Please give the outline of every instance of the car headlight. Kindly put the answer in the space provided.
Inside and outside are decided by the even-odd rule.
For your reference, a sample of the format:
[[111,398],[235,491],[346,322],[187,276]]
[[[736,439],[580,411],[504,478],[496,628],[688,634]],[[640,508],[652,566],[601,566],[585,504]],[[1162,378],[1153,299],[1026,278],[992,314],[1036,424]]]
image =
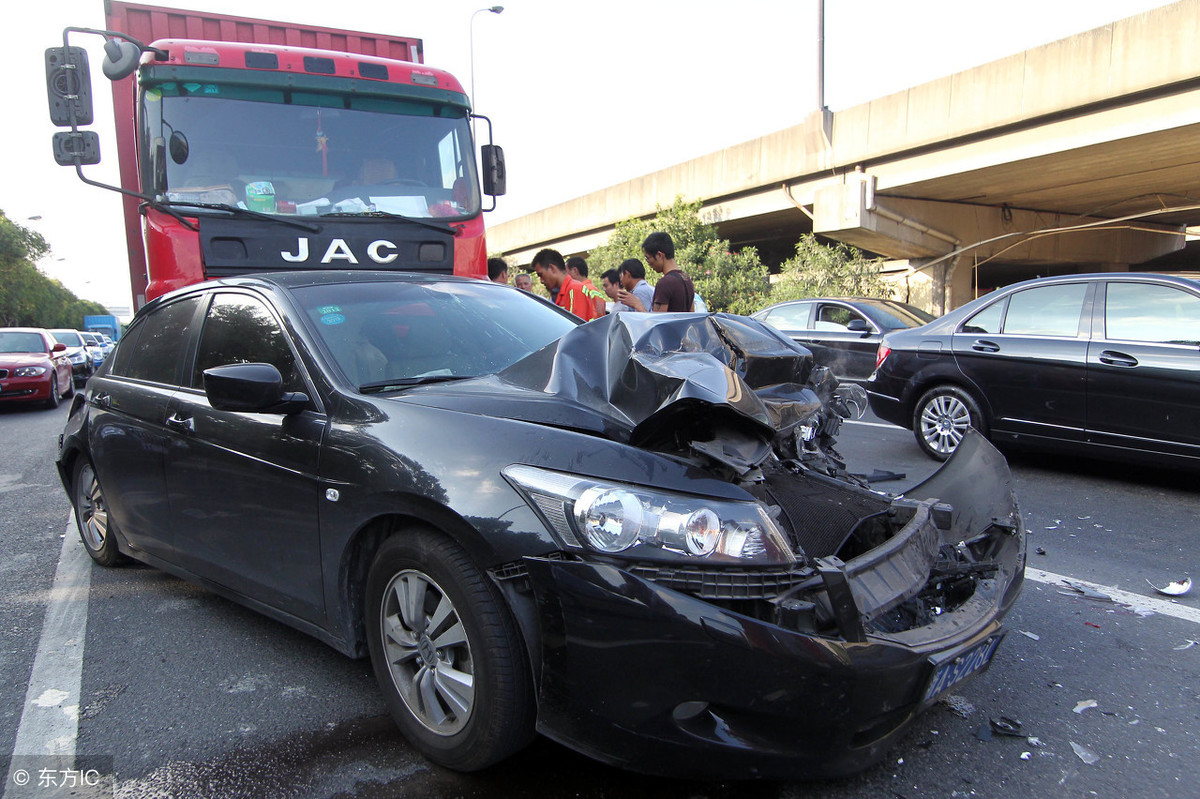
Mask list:
[[81,352],[77,352],[70,355],[69,359],[72,364],[80,364],[84,363],[86,359],[86,355]]
[[559,540],[569,549],[586,550],[643,560],[704,562],[715,564],[749,566],[793,564],[797,559],[780,530],[757,502],[723,500],[661,491],[641,486],[600,480],[523,465],[509,465],[502,472],[539,512]]
[[37,377],[43,375],[48,371],[45,367],[37,366],[29,366],[15,369],[13,372],[13,377]]

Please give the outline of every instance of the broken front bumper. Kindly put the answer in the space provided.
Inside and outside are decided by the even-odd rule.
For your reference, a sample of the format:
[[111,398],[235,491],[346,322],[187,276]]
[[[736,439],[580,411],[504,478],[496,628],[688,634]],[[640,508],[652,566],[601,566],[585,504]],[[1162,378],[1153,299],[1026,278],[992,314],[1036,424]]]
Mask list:
[[[747,614],[721,606],[703,595],[673,589],[617,564],[530,558],[525,561],[542,623],[538,729],[548,736],[605,762],[646,773],[698,778],[785,778],[842,775],[859,771],[879,760],[908,723],[953,685],[985,669],[1003,633],[999,622],[1019,594],[1024,568],[1024,534],[1003,458],[980,437],[972,437],[936,476],[907,494],[923,507],[893,540],[846,562],[828,558],[795,586],[771,597],[774,613]],[[931,564],[931,535],[944,547],[969,547],[972,556],[987,559],[969,597],[907,629],[889,621],[901,607],[941,589],[936,567]],[[788,611],[787,600],[827,605],[840,629],[808,629],[807,616]]]

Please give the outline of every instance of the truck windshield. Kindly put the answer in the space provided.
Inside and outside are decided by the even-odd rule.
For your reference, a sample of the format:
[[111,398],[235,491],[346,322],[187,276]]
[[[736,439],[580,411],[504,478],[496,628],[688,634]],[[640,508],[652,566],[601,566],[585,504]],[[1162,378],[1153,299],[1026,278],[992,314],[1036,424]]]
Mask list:
[[226,204],[271,214],[298,215],[390,213],[419,218],[465,218],[481,211],[468,123],[462,111],[425,101],[325,94],[202,83],[167,82],[147,87],[142,94],[143,163],[163,162],[166,171],[144,176],[144,189],[170,201]]

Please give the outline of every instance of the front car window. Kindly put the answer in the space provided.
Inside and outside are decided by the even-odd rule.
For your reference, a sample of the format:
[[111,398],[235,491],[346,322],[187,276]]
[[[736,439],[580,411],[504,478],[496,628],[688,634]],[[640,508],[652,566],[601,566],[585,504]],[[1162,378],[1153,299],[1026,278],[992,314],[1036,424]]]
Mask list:
[[847,330],[851,321],[858,320],[864,323],[869,328],[870,326],[862,315],[847,307],[840,305],[827,304],[820,306],[815,326],[816,330],[825,330],[842,331]]
[[1003,329],[1004,334],[1065,337],[1078,336],[1083,305],[1087,289],[1087,283],[1069,283],[1058,285],[1043,286],[1018,292],[1010,296]]
[[1107,284],[1105,308],[1105,326],[1106,338],[1114,340],[1200,345],[1200,297],[1174,287],[1142,283],[1122,283],[1112,282]]
[[[148,86],[142,93],[143,153],[149,163],[155,151],[162,152],[160,176],[148,175],[145,190],[178,202],[224,203],[271,214],[294,215],[392,213],[410,217],[466,218],[481,211],[466,109],[414,99],[334,95],[281,88],[247,87],[211,82],[166,81]],[[165,177],[165,186],[152,184]]]
[[46,344],[41,334],[33,332],[7,331],[0,331],[0,353],[44,353],[48,352]]
[[478,282],[395,282],[362,282],[304,287],[293,291],[306,316],[345,375],[357,386],[390,381],[467,378],[495,373],[551,343],[578,324],[551,307],[518,290],[494,284]]
[[294,356],[281,327],[264,304],[256,298],[241,294],[223,293],[215,296],[206,316],[191,381],[192,388],[203,388],[203,370],[213,367],[241,363],[267,363],[275,366],[281,374],[285,391],[293,392],[306,390]]

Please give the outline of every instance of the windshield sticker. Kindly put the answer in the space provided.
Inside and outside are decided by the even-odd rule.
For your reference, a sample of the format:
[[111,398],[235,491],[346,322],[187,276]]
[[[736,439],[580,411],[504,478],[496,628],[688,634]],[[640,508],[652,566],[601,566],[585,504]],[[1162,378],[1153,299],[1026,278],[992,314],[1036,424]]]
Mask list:
[[323,315],[328,314],[340,314],[342,310],[338,305],[327,305],[318,308],[316,312]]
[[326,313],[321,318],[321,322],[326,325],[338,325],[345,322],[345,316],[339,313]]

